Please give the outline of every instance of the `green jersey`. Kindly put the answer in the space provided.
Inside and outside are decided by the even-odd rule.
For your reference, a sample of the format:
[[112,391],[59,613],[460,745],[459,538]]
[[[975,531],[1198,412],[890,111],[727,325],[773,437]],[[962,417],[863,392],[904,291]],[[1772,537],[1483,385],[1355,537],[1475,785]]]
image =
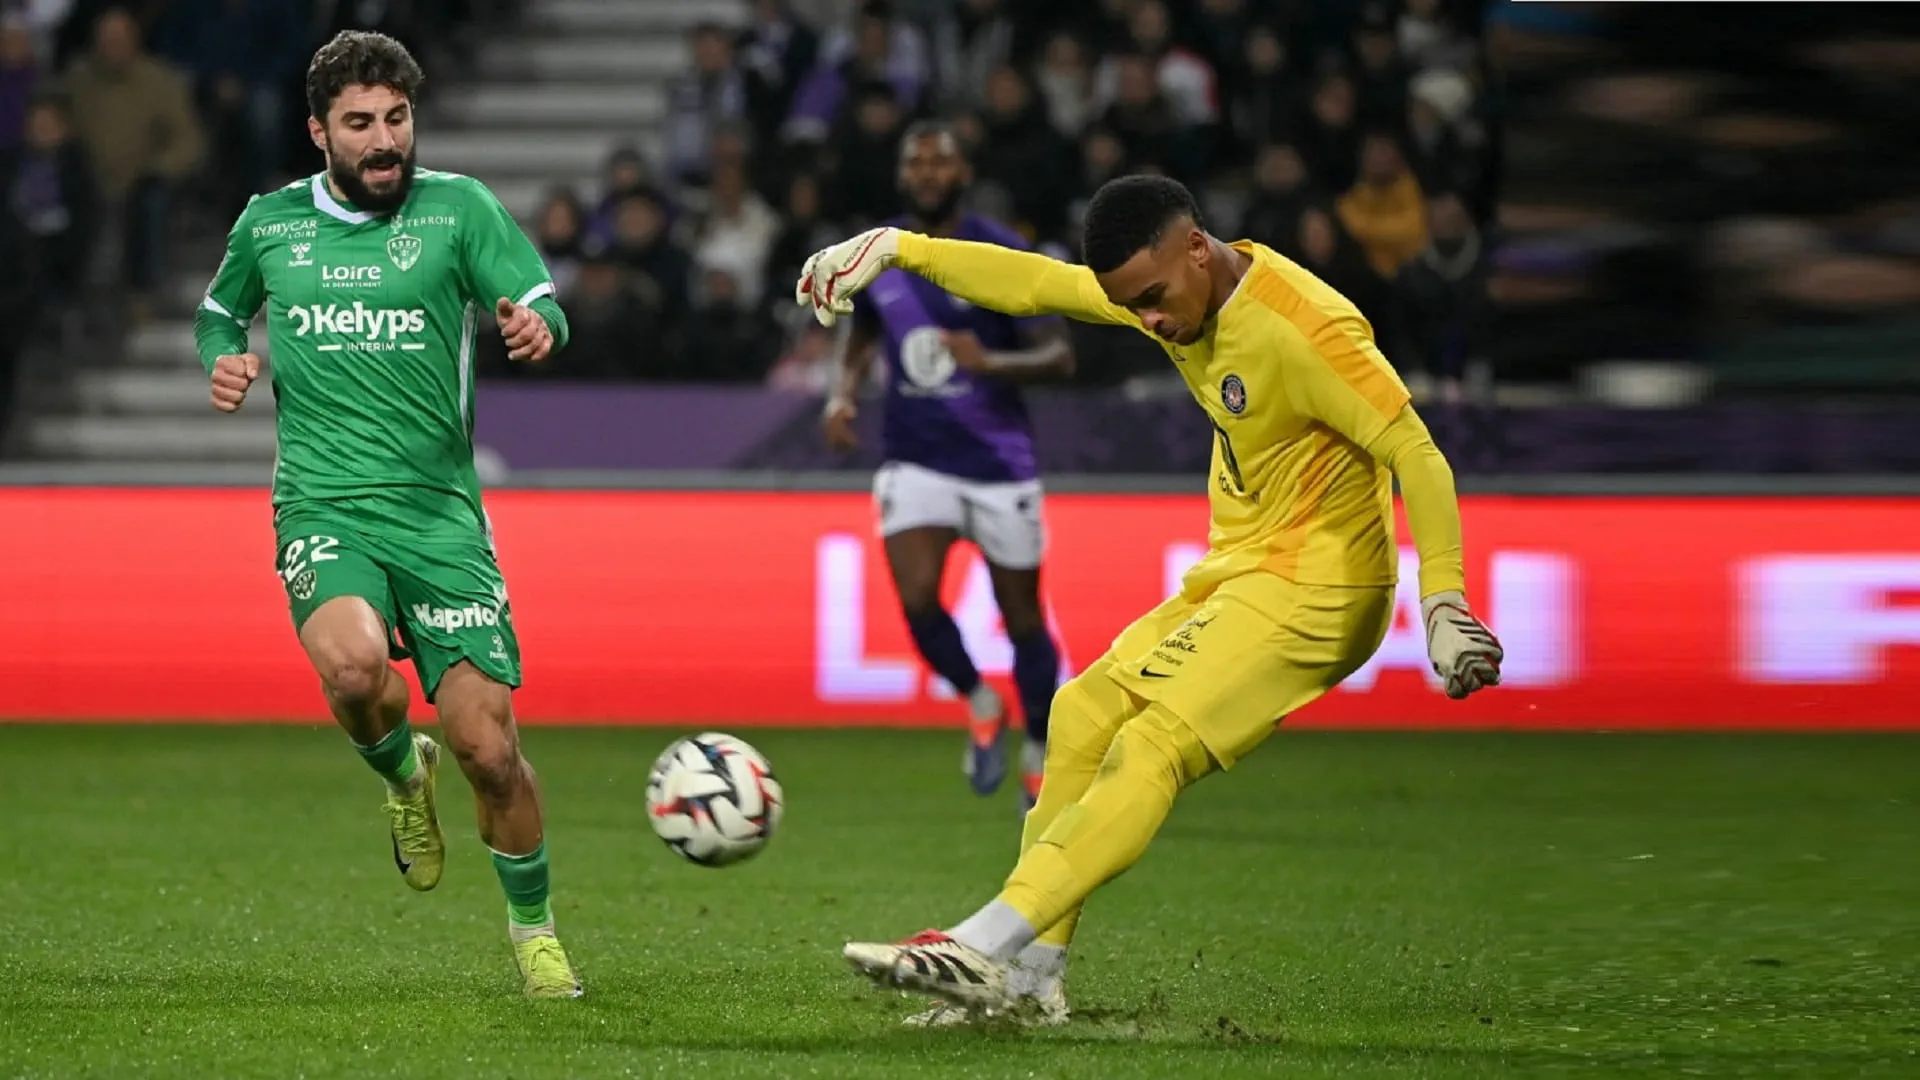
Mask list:
[[473,370],[477,330],[502,298],[531,307],[549,322],[557,349],[565,343],[568,330],[543,259],[494,195],[475,178],[420,169],[404,207],[388,216],[363,212],[334,198],[324,173],[251,200],[230,233],[226,253],[196,317],[197,350],[210,373],[218,356],[248,352],[248,325],[265,310],[279,441],[272,496],[275,506],[347,499],[389,520],[483,520],[473,454]]

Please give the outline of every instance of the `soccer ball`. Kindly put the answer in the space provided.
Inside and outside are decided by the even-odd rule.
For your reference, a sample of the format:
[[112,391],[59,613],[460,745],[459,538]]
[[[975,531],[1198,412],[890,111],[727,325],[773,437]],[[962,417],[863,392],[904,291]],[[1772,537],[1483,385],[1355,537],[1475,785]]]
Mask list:
[[657,759],[650,773],[646,793],[648,817],[654,831],[671,849],[695,864],[714,868],[738,863],[760,852],[778,828],[785,803],[782,788],[766,758],[745,741],[723,733],[709,732],[677,740]]

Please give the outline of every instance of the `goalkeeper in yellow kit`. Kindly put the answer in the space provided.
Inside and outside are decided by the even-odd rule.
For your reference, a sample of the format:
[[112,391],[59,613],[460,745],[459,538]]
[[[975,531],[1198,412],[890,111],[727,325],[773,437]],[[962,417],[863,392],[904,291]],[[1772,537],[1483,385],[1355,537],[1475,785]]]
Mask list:
[[913,1023],[950,1023],[1001,1015],[1057,1024],[1069,1015],[1063,990],[1066,952],[1084,899],[1138,860],[1183,788],[1238,761],[1267,738],[1282,718],[1315,700],[1360,667],[1381,644],[1392,617],[1397,568],[1391,481],[1397,476],[1420,558],[1422,605],[1431,660],[1453,698],[1496,684],[1503,650],[1465,602],[1460,519],[1450,470],[1355,306],[1301,267],[1257,243],[1225,243],[1205,231],[1191,193],[1164,177],[1132,176],[1111,181],[1096,193],[1086,214],[1082,266],[990,245],[877,228],[815,254],[804,267],[796,297],[826,326],[851,313],[853,296],[887,271],[916,273],[975,305],[1018,316],[1054,313],[1085,321],[1133,326],[1155,335],[1214,424],[1208,553],[1183,579],[1181,591],[1125,629],[1102,658],[1056,693],[1040,798],[1026,820],[1021,857],[998,897],[956,926],[894,943],[849,943],[843,953],[854,968],[881,983],[931,995],[943,1003]]

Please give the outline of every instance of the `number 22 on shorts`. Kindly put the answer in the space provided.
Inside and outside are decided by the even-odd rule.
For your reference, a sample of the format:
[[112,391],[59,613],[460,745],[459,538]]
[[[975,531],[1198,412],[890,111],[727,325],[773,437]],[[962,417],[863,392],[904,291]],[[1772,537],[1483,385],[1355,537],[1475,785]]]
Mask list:
[[312,595],[315,585],[315,573],[313,567],[319,563],[336,560],[340,557],[331,551],[338,543],[337,537],[313,535],[290,541],[282,552],[279,571],[288,590],[296,599],[306,599]]

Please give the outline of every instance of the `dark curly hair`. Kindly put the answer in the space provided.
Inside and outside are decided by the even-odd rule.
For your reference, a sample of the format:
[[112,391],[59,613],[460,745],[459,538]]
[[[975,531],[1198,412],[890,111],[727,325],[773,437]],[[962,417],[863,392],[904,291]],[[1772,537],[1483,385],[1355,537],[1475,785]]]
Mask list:
[[333,103],[348,86],[386,86],[414,102],[424,81],[424,73],[406,47],[392,37],[374,32],[347,30],[339,33],[314,54],[306,75],[305,88],[308,106],[313,117],[325,123]]
[[1136,253],[1157,243],[1169,225],[1183,216],[1204,227],[1199,207],[1191,192],[1179,182],[1168,177],[1144,174],[1123,176],[1106,182],[1096,191],[1087,208],[1083,229],[1082,254],[1084,264],[1098,274],[1116,270]]

